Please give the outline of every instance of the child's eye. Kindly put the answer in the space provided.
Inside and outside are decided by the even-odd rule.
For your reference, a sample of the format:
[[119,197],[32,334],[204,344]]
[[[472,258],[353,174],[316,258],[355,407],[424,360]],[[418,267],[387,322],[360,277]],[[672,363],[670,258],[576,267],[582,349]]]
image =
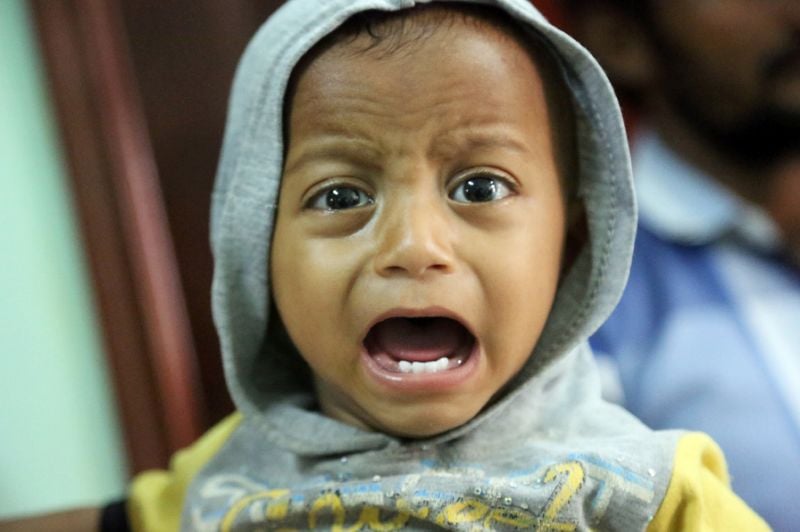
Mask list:
[[456,202],[465,203],[481,203],[495,201],[505,198],[512,194],[513,190],[507,179],[492,174],[487,172],[477,172],[468,175],[461,179],[449,193],[449,197]]
[[366,206],[374,203],[374,199],[369,194],[358,188],[346,185],[336,185],[327,188],[319,192],[312,197],[307,204],[307,208],[322,210],[332,211],[356,208]]

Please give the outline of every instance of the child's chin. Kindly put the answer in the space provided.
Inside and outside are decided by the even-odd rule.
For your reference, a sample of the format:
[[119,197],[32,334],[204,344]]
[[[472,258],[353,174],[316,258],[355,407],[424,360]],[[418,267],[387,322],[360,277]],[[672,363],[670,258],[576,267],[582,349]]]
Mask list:
[[431,412],[435,408],[429,408],[426,412],[415,415],[403,415],[379,424],[374,429],[395,436],[410,439],[425,439],[432,438],[457,428],[466,423],[475,416],[472,412],[466,412],[432,416]]

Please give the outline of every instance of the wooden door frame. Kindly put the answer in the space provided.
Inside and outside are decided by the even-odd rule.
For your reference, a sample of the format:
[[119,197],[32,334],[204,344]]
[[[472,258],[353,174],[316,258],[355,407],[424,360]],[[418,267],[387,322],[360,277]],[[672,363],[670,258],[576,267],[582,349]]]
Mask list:
[[183,294],[155,164],[117,0],[32,0],[31,4],[59,126],[74,199],[89,268],[131,473],[166,465],[170,454],[194,441],[203,432],[203,397]]

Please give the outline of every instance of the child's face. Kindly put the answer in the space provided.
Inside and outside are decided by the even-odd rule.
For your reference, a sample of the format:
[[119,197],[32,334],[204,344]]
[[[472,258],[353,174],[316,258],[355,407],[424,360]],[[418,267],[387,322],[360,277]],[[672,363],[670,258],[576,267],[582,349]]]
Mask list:
[[351,44],[338,44],[315,59],[298,80],[289,118],[289,142],[272,250],[271,271],[275,301],[291,338],[312,369],[321,409],[329,416],[351,424],[405,436],[426,437],[457,427],[474,417],[525,363],[536,343],[551,308],[558,281],[565,229],[565,211],[541,77],[526,51],[496,30],[459,23],[387,56],[377,52],[352,53]]

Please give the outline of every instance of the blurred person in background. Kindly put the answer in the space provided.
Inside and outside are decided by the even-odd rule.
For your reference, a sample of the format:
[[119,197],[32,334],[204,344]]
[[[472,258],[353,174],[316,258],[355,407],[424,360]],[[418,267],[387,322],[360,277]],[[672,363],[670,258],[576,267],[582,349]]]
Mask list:
[[729,460],[734,489],[778,530],[797,530],[800,514],[796,499],[800,489],[800,0],[567,0],[564,5],[573,32],[598,58],[622,93],[636,99],[639,113],[632,141],[640,220],[630,283],[617,310],[591,343],[616,372],[618,398],[652,428],[686,428],[707,431],[721,444]]

